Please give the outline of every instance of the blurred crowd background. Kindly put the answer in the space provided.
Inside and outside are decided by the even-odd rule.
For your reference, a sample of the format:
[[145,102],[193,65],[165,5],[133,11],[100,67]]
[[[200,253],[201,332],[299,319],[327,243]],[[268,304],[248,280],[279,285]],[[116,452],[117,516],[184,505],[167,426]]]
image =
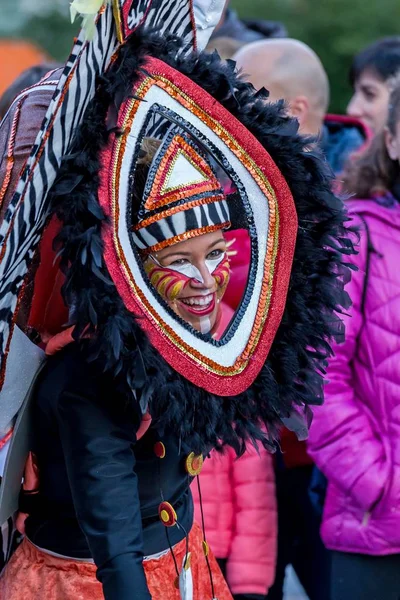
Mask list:
[[[330,112],[343,113],[352,91],[346,77],[353,55],[370,42],[381,37],[398,34],[398,25],[400,21],[400,3],[396,0],[385,0],[367,3],[363,0],[262,0],[232,0],[231,7],[236,10],[241,18],[274,21],[278,21],[284,24],[290,37],[302,40],[312,48],[322,60],[331,84],[331,99]],[[73,37],[79,28],[78,22],[71,26],[69,18],[69,0],[1,0],[2,16],[0,23],[0,38],[15,38],[29,40],[50,57],[58,61],[64,60],[68,55]],[[0,88],[4,86],[0,80]]]
[[[216,552],[236,600],[265,600],[265,588],[269,587],[268,600],[301,600],[400,600],[399,443],[399,368],[400,341],[399,300],[400,278],[397,267],[400,245],[400,90],[399,83],[400,37],[364,52],[374,41],[400,34],[400,1],[390,0],[368,3],[362,0],[230,0],[228,15],[207,49],[217,48],[223,58],[234,57],[256,88],[269,87],[273,100],[285,96],[304,134],[321,133],[319,141],[329,163],[348,196],[369,201],[352,206],[363,235],[357,265],[365,276],[348,289],[355,307],[346,344],[335,350],[337,357],[331,369],[323,411],[316,409],[309,449],[282,433],[282,447],[273,458],[264,456],[263,463],[246,453],[247,462],[225,460],[224,467],[212,460],[202,476],[210,502],[208,528],[211,538],[226,541],[231,551]],[[0,118],[18,91],[37,81],[51,66],[66,61],[80,22],[70,23],[69,0],[1,0],[0,39],[0,97],[19,74],[33,65],[45,63],[44,73],[33,73],[33,81],[18,82],[0,106]],[[244,515],[243,532],[250,539],[248,547],[240,540],[237,552],[242,559],[229,568],[236,529],[227,525],[226,506],[231,508],[233,517]],[[291,38],[305,42],[315,53],[291,40],[262,46],[261,50],[239,48],[261,38]],[[292,63],[293,55],[313,84],[300,89],[306,80]],[[225,496],[216,496],[212,490],[222,477]],[[243,493],[243,478],[249,483],[243,507],[236,503]],[[325,535],[323,544],[319,534],[323,508],[325,512]],[[294,584],[292,564],[308,595]],[[225,538],[221,538],[217,514],[222,516]],[[256,536],[262,539],[257,554]],[[381,328],[374,338],[374,325]],[[353,72],[353,90],[348,73]],[[280,67],[284,56],[286,71]],[[379,284],[384,274],[386,286]],[[380,365],[390,365],[382,372]]]

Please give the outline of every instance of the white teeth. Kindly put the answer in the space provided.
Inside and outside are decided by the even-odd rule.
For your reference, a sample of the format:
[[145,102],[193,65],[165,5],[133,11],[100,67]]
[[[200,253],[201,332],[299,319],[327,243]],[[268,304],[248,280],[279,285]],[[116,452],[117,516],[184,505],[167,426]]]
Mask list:
[[208,295],[194,298],[195,297],[189,298],[181,299],[182,302],[188,305],[193,306],[199,306],[204,307],[208,305],[212,302],[213,297],[212,293]]

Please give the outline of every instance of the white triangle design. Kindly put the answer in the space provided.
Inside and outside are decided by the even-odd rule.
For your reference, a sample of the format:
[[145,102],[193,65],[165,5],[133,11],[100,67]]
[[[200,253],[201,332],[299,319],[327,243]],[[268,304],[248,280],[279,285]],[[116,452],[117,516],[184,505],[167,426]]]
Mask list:
[[162,193],[166,193],[180,187],[185,187],[193,184],[197,184],[207,180],[201,171],[196,168],[185,156],[182,151],[178,151],[178,155],[173,164],[173,168],[165,182],[163,186]]

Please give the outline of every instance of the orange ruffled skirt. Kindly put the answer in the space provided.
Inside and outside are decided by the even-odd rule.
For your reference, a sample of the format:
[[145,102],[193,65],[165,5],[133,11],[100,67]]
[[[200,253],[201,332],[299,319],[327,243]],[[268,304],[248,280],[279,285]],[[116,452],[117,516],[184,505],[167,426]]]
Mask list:
[[[91,563],[55,557],[42,551],[25,539],[15,552],[0,579],[0,600],[103,600],[102,585],[96,580],[96,566]],[[172,554],[168,552],[159,558],[144,561],[144,568],[152,600],[180,600],[180,593],[176,586],[176,573]],[[202,534],[199,526],[194,524],[189,536],[189,549],[191,553],[191,566],[193,581],[193,600],[212,600],[210,578],[202,548]],[[214,557],[210,551],[209,560],[213,578],[215,597],[219,600],[233,600],[230,592]],[[186,542],[183,540],[174,547],[174,553],[178,565],[182,565],[186,550]]]

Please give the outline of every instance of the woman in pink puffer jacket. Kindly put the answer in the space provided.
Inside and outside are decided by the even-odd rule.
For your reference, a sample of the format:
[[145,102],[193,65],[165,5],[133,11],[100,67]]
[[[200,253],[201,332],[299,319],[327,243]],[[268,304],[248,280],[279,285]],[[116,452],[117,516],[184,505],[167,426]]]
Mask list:
[[344,187],[363,200],[349,200],[350,215],[360,230],[359,253],[354,261],[358,268],[347,288],[353,303],[349,316],[345,319],[346,329],[345,343],[335,346],[335,355],[329,366],[324,405],[314,409],[314,421],[310,431],[309,450],[316,463],[328,480],[322,527],[322,539],[332,552],[332,600],[399,600],[400,595],[400,167],[400,88],[392,93],[386,138],[377,138],[365,155],[349,169]]
[[[274,474],[271,455],[264,449],[259,449],[259,453],[250,445],[241,458],[235,459],[234,452],[229,449],[222,456],[214,451],[205,462],[199,479],[207,540],[225,574],[235,600],[264,600],[275,576],[277,521]],[[196,520],[201,524],[201,513],[197,483],[195,480],[191,487],[194,499]]]

